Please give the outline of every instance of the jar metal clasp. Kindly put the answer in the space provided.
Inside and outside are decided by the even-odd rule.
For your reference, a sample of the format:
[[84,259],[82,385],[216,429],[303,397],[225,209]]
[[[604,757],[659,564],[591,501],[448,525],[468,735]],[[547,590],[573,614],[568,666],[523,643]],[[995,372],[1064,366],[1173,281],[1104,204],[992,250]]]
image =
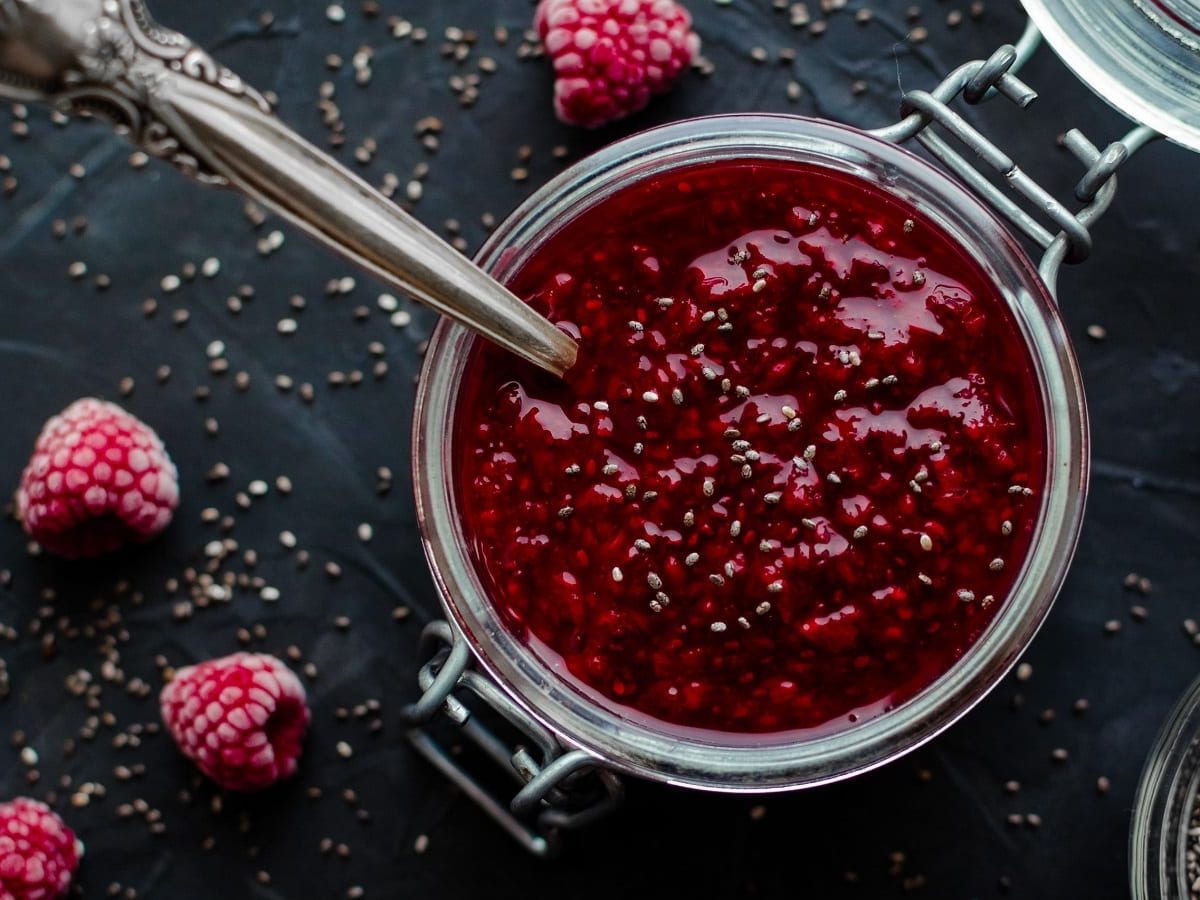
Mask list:
[[[903,95],[901,121],[868,133],[899,144],[914,139],[1018,230],[1044,250],[1038,273],[1056,299],[1058,274],[1063,263],[1080,263],[1089,257],[1093,245],[1090,229],[1110,207],[1116,192],[1116,171],[1136,152],[1161,134],[1146,125],[1138,125],[1102,151],[1076,127],[1062,135],[1062,143],[1087,169],[1074,188],[1075,199],[1084,205],[1075,213],[1020,168],[1012,158],[948,105],[960,95],[971,106],[1000,94],[1024,110],[1039,96],[1016,74],[1040,46],[1043,37],[1032,19],[1017,43],[1004,45],[986,59],[963,63],[931,91],[912,91]],[[979,165],[967,159],[934,128],[935,124],[976,154],[983,168],[1002,178],[1011,189],[1049,220],[1050,227],[992,182]]]
[[[538,857],[554,856],[560,848],[561,833],[595,822],[616,808],[624,797],[621,780],[590,752],[564,747],[556,736],[522,709],[489,678],[474,669],[468,643],[444,621],[434,621],[422,631],[420,656],[428,659],[417,674],[422,697],[402,711],[411,745],[527,850]],[[453,723],[457,730],[521,786],[510,802],[501,801],[461,763],[435,732],[438,721]],[[483,710],[506,722],[517,733],[517,742],[509,745],[479,718],[468,703],[482,704]]]

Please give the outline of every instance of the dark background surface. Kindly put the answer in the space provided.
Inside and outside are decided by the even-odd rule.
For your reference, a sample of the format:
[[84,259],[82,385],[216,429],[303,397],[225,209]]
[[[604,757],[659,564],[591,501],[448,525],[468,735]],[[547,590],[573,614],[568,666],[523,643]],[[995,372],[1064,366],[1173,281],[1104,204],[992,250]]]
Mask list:
[[[184,505],[164,539],[101,566],[71,566],[28,555],[18,524],[0,522],[0,569],[11,570],[11,586],[0,588],[0,619],[19,635],[0,642],[13,693],[0,703],[0,791],[55,798],[88,847],[79,882],[86,897],[102,897],[114,882],[146,898],[336,898],[360,884],[368,897],[778,897],[999,896],[1035,898],[1115,898],[1127,895],[1127,835],[1137,778],[1156,731],[1200,660],[1180,621],[1199,612],[1200,448],[1199,159],[1177,147],[1155,144],[1127,167],[1116,207],[1096,230],[1096,256],[1061,279],[1065,313],[1084,368],[1093,419],[1095,469],[1087,523],[1070,581],[1029,654],[1031,680],[1008,679],[960,724],[920,752],[849,784],[762,800],[704,795],[634,783],[620,815],[571,839],[567,856],[550,864],[532,861],[404,745],[398,709],[412,697],[418,628],[439,613],[417,538],[408,469],[413,380],[434,316],[416,307],[409,328],[394,328],[375,303],[381,287],[362,277],[351,294],[328,298],[324,285],[349,269],[287,228],[285,246],[266,259],[255,246],[276,224],[253,231],[236,196],[199,188],[160,163],[132,170],[127,147],[98,126],[54,127],[44,111],[30,111],[28,139],[0,137],[19,187],[0,201],[0,491],[14,489],[41,422],[82,394],[116,399],[122,377],[136,382],[124,405],[158,429],[180,468]],[[550,150],[564,144],[572,156],[647,125],[709,112],[788,110],[873,127],[894,119],[900,87],[929,87],[949,68],[1017,37],[1024,21],[1013,3],[991,0],[982,19],[947,28],[946,13],[969,4],[927,1],[919,23],[905,20],[906,2],[877,2],[869,25],[837,12],[820,38],[796,29],[766,0],[692,1],[715,74],[694,76],[645,114],[597,135],[576,132],[553,121],[547,66],[517,59],[518,38],[533,9],[528,0],[382,0],[382,16],[370,20],[349,0],[344,24],[331,24],[318,0],[157,2],[157,16],[191,35],[255,85],[278,92],[284,119],[321,144],[326,136],[315,101],[321,81],[333,80],[348,136],[344,159],[368,136],[379,148],[365,175],[377,184],[391,171],[405,184],[420,161],[431,166],[417,214],[437,229],[454,216],[473,249],[483,237],[482,214],[501,216],[562,166]],[[261,626],[248,645],[282,655],[293,645],[318,673],[307,681],[315,716],[300,777],[257,798],[216,800],[163,735],[135,733],[156,718],[161,663],[179,665],[239,649],[239,629]],[[1103,144],[1127,126],[1043,50],[1024,73],[1044,97],[1025,115],[996,103],[970,114],[1062,197],[1079,172],[1054,138],[1072,124]],[[205,544],[224,535],[259,554],[257,573],[283,592],[274,605],[246,590],[178,620],[168,581],[205,566]],[[473,109],[460,110],[447,79],[488,54],[499,62]],[[438,52],[447,25],[479,31],[479,46],[461,66]],[[222,271],[165,295],[159,280],[214,255]],[[445,120],[440,151],[430,154],[414,136],[414,121],[430,114]],[[401,15],[430,30],[424,45],[389,38],[386,16]],[[375,48],[372,83],[358,87],[349,60],[362,43]],[[35,786],[7,734],[20,730],[40,755]],[[312,405],[272,386],[279,373],[316,386]],[[372,714],[340,720],[335,710],[377,699],[382,730],[371,733]],[[792,66],[751,61],[753,47],[797,49]],[[52,221],[87,215],[87,233],[54,239]],[[238,317],[227,312],[225,298],[246,283],[257,291]],[[206,347],[223,340],[230,373],[210,374]],[[385,344],[388,375],[374,380],[367,344]],[[312,557],[305,569],[277,538],[287,528]],[[1122,587],[1129,571],[1152,578],[1153,594],[1144,598]],[[523,144],[533,149],[528,182],[509,178]],[[330,387],[329,372],[366,371],[361,387]],[[273,485],[243,510],[235,499],[256,478]],[[231,532],[200,520],[206,506],[235,517]],[[397,473],[391,494],[375,493],[377,467]],[[232,469],[228,481],[210,485],[204,473],[218,461]],[[319,853],[323,837],[349,846],[348,859]],[[102,786],[79,808],[69,798],[87,782]],[[914,23],[929,29],[925,44],[901,43]],[[247,571],[236,553],[216,564],[219,573]],[[1012,813],[1041,816],[1040,828],[1008,824]],[[341,794],[349,788],[371,817],[365,824]],[[275,322],[294,313],[300,330],[284,338]],[[94,707],[68,688],[89,677]],[[497,24],[515,32],[505,48],[491,38]],[[792,77],[805,87],[796,104],[784,95]],[[74,260],[89,264],[87,279],[67,277]],[[273,489],[281,474],[295,483],[290,497]],[[346,57],[340,72],[324,67],[329,52]],[[360,522],[375,526],[370,544],[355,537]],[[1134,602],[1150,609],[1144,624],[1129,617]],[[145,298],[159,298],[158,315],[143,317]],[[1085,336],[1094,323],[1108,328],[1104,342]],[[191,312],[186,328],[171,324],[175,309]],[[288,309],[291,294],[308,298],[304,312]],[[275,22],[263,31],[256,17],[269,8]],[[96,273],[112,277],[107,292],[93,286]],[[206,437],[205,418],[219,420],[219,435]],[[336,581],[323,572],[328,560],[344,570]],[[233,386],[239,370],[251,378],[244,393]]]

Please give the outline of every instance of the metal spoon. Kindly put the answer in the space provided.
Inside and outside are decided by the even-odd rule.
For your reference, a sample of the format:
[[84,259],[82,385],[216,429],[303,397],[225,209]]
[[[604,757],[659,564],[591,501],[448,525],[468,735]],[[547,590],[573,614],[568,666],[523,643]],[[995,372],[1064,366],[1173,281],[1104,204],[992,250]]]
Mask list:
[[0,0],[0,99],[47,102],[66,114],[103,117],[149,154],[165,159],[202,182],[232,187],[272,209],[368,271],[540,367],[560,376],[576,362],[576,345],[565,334],[372,187],[277,120],[264,97],[181,35],[154,23],[141,0]]

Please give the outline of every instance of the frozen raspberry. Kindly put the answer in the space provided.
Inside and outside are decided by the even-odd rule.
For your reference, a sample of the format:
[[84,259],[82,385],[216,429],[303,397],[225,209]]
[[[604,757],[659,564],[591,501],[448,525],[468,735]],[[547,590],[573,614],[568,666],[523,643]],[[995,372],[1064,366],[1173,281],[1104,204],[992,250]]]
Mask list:
[[556,71],[555,106],[559,118],[566,123],[593,128],[636,112],[645,107],[653,95],[667,91],[700,51],[700,40],[692,29],[692,20],[687,10],[674,0],[540,0],[534,24]]
[[27,533],[48,550],[68,558],[92,558],[106,554],[126,544],[148,540],[166,528],[179,501],[177,471],[158,436],[148,426],[114,404],[90,398],[77,401],[46,423],[36,442],[34,453],[22,476],[17,496],[17,511]]
[[65,896],[73,874],[78,865],[81,848],[72,832],[55,812],[41,802],[24,797],[0,804],[0,900],[51,900]]
[[160,701],[163,719],[183,753],[217,784],[229,790],[250,791],[263,789],[295,773],[310,718],[304,689],[297,677],[281,661],[269,655],[240,652],[179,670],[162,691]]

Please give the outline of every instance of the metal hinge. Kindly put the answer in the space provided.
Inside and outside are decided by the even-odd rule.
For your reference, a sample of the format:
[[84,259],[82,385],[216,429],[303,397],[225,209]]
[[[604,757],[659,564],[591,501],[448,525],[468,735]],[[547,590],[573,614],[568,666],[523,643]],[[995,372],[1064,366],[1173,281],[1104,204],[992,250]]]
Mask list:
[[[1136,127],[1101,151],[1081,131],[1073,128],[1064,134],[1061,142],[1087,169],[1075,188],[1075,199],[1083,205],[1075,213],[1024,172],[1008,154],[977,130],[949,106],[960,94],[972,106],[999,94],[1024,109],[1036,99],[1038,94],[1015,74],[1041,44],[1041,34],[1031,21],[1017,44],[1000,46],[988,59],[968,62],[955,69],[932,91],[912,91],[903,96],[901,121],[869,133],[899,144],[915,138],[950,171],[970,187],[994,209],[1045,251],[1038,269],[1052,295],[1056,296],[1058,272],[1063,263],[1082,263],[1093,249],[1090,229],[1109,207],[1116,193],[1116,170],[1132,155],[1160,134],[1145,125]],[[993,183],[981,168],[1001,176],[1007,185],[1042,215],[1037,217]],[[978,164],[967,159],[935,128],[935,124],[978,155]]]
[[[417,676],[423,696],[402,712],[413,747],[456,785],[499,825],[535,856],[552,857],[560,848],[561,832],[590,824],[611,812],[623,798],[623,786],[617,775],[605,769],[598,758],[583,750],[564,748],[556,737],[514,702],[491,680],[472,668],[468,645],[445,621],[435,621],[422,632],[421,656],[431,655]],[[453,749],[445,746],[430,728],[437,719],[447,720],[521,786],[509,803],[499,799],[459,762]],[[513,727],[529,743],[507,744],[473,714],[470,703],[479,703]]]

